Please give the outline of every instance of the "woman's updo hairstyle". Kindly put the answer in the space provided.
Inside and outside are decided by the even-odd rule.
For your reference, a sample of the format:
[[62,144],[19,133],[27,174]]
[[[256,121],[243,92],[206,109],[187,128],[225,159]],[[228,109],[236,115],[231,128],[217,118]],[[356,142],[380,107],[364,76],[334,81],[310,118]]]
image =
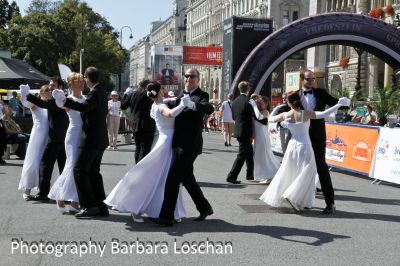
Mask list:
[[292,91],[287,94],[288,95],[287,98],[288,102],[294,106],[296,108],[301,108],[302,104],[301,105],[301,100],[300,95],[298,90],[296,91]]
[[150,98],[157,98],[157,96],[161,89],[161,87],[160,83],[156,82],[151,82],[146,86],[147,94]]

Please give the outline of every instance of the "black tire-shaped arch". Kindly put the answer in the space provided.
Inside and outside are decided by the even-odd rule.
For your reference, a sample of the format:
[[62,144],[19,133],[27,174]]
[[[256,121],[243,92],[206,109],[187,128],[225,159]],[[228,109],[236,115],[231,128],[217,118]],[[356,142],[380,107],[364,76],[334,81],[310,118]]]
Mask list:
[[249,82],[254,91],[258,93],[264,85],[267,79],[276,67],[292,54],[301,50],[319,45],[334,44],[339,44],[362,48],[366,51],[377,56],[395,69],[400,68],[400,30],[393,26],[382,21],[358,14],[348,13],[328,13],[304,18],[287,25],[264,39],[249,55],[243,63],[237,73],[230,88],[230,92],[235,92],[239,82],[245,80]]

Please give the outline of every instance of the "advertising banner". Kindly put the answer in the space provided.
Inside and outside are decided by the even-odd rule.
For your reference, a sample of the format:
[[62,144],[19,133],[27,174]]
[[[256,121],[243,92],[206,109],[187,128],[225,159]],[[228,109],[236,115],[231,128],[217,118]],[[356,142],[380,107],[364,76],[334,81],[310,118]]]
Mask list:
[[377,179],[393,183],[400,184],[400,139],[399,137],[400,133],[400,129],[394,128],[381,128],[374,155],[374,164],[372,168],[370,176]]
[[342,124],[326,123],[326,133],[327,137],[326,144],[326,162],[330,165],[335,166],[359,173],[367,175],[370,173],[370,169],[379,131],[379,127],[374,127]]
[[218,47],[208,47],[188,46],[184,46],[183,49],[183,64],[195,65],[199,65],[220,66],[222,63],[222,48]]
[[154,45],[151,51],[152,69],[153,77],[156,77],[158,82],[160,82],[166,92],[173,91],[176,96],[181,88],[182,66],[182,61],[183,51],[182,46],[162,45]]

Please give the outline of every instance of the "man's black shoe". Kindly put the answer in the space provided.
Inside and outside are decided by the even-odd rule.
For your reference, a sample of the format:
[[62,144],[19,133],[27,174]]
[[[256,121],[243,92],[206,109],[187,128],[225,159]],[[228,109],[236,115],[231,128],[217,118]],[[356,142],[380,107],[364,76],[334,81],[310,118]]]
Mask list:
[[246,180],[250,180],[248,181],[254,180],[254,177],[252,176],[250,177],[246,177]]
[[51,200],[46,196],[40,195],[41,194],[37,194],[35,195],[29,195],[27,199],[29,201],[41,201],[43,202]]
[[322,213],[327,215],[334,214],[334,213],[336,210],[336,208],[334,204],[329,204],[331,205],[327,205],[325,209],[322,212]]
[[85,208],[83,209],[79,212],[75,214],[75,217],[79,219],[86,218],[91,218],[100,214],[100,211],[98,207],[94,207],[90,208]]
[[109,215],[109,211],[107,207],[101,207],[103,208],[99,208],[99,214],[98,212],[97,216],[108,217]]
[[174,222],[174,220],[169,220],[157,218],[153,218],[149,217],[149,219],[150,221],[159,225],[165,226],[168,227],[173,226]]
[[229,183],[234,184],[240,184],[241,182],[242,181],[234,180],[227,179],[226,181]]
[[194,221],[204,221],[206,217],[211,215],[213,214],[213,210],[212,208],[202,213],[200,213],[200,214],[196,219],[195,217]]

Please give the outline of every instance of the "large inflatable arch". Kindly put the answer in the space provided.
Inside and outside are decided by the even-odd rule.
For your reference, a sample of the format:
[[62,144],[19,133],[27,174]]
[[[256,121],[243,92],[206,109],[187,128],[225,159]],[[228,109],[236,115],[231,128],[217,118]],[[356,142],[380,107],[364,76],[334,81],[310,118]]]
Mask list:
[[382,21],[358,14],[348,13],[328,13],[324,14],[308,17],[296,21],[284,27],[270,35],[259,44],[249,55],[243,63],[238,71],[230,88],[231,93],[235,91],[240,81],[245,80],[249,82],[255,92],[259,93],[265,84],[272,71],[287,58],[292,54],[301,50],[319,45],[334,44],[346,45],[361,48],[370,53],[375,55],[387,63],[394,69],[399,69],[400,65],[400,30],[393,26]]

